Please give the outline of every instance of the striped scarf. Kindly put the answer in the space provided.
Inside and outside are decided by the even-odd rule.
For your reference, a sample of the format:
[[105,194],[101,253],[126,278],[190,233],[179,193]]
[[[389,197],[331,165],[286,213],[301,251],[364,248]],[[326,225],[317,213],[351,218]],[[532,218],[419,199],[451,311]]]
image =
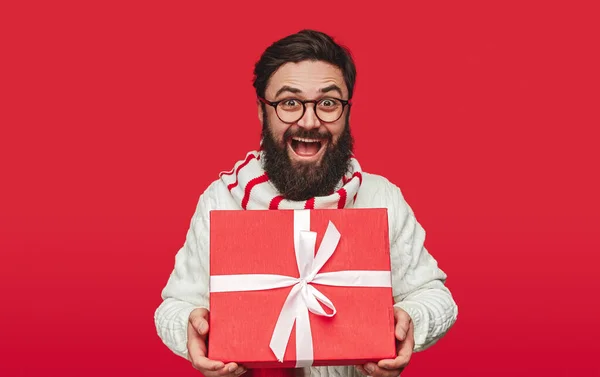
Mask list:
[[264,170],[261,163],[262,152],[252,151],[247,154],[245,159],[237,162],[232,170],[220,173],[220,178],[227,186],[231,194],[244,210],[260,209],[339,209],[351,207],[355,200],[362,181],[361,167],[355,158],[351,156],[349,172],[342,179],[331,195],[314,197],[304,201],[291,201],[284,198],[269,180],[267,174]]

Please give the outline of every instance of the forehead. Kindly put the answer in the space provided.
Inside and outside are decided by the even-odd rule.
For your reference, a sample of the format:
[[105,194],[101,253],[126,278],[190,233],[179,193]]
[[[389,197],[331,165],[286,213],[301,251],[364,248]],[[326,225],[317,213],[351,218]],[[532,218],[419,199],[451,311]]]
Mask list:
[[297,63],[289,62],[282,65],[271,77],[266,88],[265,94],[269,99],[274,97],[278,90],[285,86],[299,89],[303,97],[313,97],[319,95],[319,89],[333,85],[337,85],[342,91],[344,98],[347,98],[348,93],[342,72],[339,68],[331,64],[320,61],[303,61]]

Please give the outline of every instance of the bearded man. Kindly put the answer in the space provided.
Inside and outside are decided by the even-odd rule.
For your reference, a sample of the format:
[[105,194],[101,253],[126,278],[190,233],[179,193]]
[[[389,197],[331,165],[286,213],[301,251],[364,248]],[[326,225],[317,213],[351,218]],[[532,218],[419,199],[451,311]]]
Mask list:
[[[318,367],[300,368],[293,372],[305,376],[369,376],[397,377],[407,365],[413,352],[424,350],[440,339],[457,320],[457,307],[450,292],[445,285],[446,276],[424,246],[425,233],[398,187],[382,176],[363,172],[353,153],[353,141],[349,123],[352,98],[356,75],[355,65],[348,50],[323,33],[311,30],[304,30],[273,43],[264,52],[254,69],[258,116],[262,126],[262,141],[259,150],[250,152],[228,172],[222,174],[201,195],[184,244],[177,254],[174,269],[162,293],[163,301],[155,313],[155,322],[159,337],[175,353],[191,361],[192,365],[206,376],[239,376],[247,371],[244,365],[207,359],[209,299],[209,214],[210,210],[387,208],[390,240],[391,268],[398,354],[396,358],[357,366]],[[274,375],[275,370],[263,370],[263,375]]]

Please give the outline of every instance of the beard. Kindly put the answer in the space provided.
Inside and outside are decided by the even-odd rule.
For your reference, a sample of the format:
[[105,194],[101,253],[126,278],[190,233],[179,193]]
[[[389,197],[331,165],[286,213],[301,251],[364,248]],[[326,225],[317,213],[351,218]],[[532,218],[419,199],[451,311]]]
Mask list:
[[[340,181],[350,168],[350,158],[352,154],[354,141],[350,131],[349,122],[349,112],[346,116],[344,130],[334,145],[332,135],[329,131],[307,130],[301,128],[293,132],[290,126],[283,135],[283,145],[275,139],[270,129],[267,115],[263,108],[262,148],[263,152],[263,166],[270,181],[285,199],[296,201],[303,201],[316,196],[324,196],[332,194]],[[300,162],[291,160],[288,153],[288,142],[293,137],[312,139],[327,140],[326,148],[320,161],[312,162]]]

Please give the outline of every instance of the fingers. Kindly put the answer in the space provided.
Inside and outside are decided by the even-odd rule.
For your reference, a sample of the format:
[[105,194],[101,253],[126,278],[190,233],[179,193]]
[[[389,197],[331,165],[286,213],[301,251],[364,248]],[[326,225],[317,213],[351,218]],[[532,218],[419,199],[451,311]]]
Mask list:
[[224,366],[224,367],[220,372],[220,376],[239,376],[243,374],[247,371],[247,369],[241,366],[240,366],[236,363],[229,363]]
[[192,311],[189,317],[189,321],[192,327],[201,335],[205,336],[208,332],[209,328],[208,319],[208,310],[201,308],[199,308]]
[[[192,356],[191,361],[194,368],[200,371],[204,374],[209,374],[206,372],[218,372],[223,369],[224,365],[223,362],[211,360],[204,356]],[[221,375],[218,373],[214,373],[211,375]],[[228,370],[225,374],[229,373]]]
[[198,370],[206,377],[236,377],[241,375],[245,373],[247,369],[241,366],[236,363],[232,363],[224,364],[223,362],[211,360],[203,356],[194,357],[191,361],[194,368]]
[[398,341],[402,342],[406,338],[410,325],[412,322],[411,318],[408,313],[403,310],[399,308],[394,308],[394,314],[396,323],[395,330],[395,336]]
[[413,351],[415,342],[414,341],[414,324],[411,322],[408,327],[404,341],[399,342],[398,352],[398,356],[394,359],[390,359],[382,360],[378,362],[378,366],[383,369],[390,370],[394,370],[400,372],[407,366],[411,358]]
[[201,308],[193,310],[190,314],[188,328],[187,332],[188,338],[187,346],[188,350],[188,356],[194,368],[200,371],[206,377],[236,377],[241,375],[247,371],[244,367],[240,366],[236,363],[225,363],[207,358],[207,337],[209,329],[208,319],[209,315],[208,310]]
[[404,369],[408,364],[412,354],[400,353],[395,359],[388,359],[379,361],[377,365],[381,368],[387,370],[396,370],[400,371]]
[[363,366],[364,370],[366,376],[379,377],[398,377],[402,371],[402,369],[386,369],[381,367],[374,363],[368,363]]
[[208,332],[208,321],[207,323],[208,312],[204,309],[196,309],[190,313],[189,322],[187,330],[187,342],[188,358],[191,362],[193,367],[204,374],[208,372],[216,372],[222,369],[225,366],[223,362],[211,360],[206,357],[207,353],[206,336]]
[[225,364],[225,363],[207,358],[207,337],[209,329],[208,318],[209,314],[207,309],[202,308],[195,309],[190,313],[187,332],[188,338],[187,343],[188,357],[191,362],[193,367],[201,372],[206,377],[236,377],[243,374],[248,370],[234,362]]
[[355,365],[355,367],[362,375],[367,376],[368,376],[368,373],[367,373],[362,365]]
[[398,351],[398,356],[404,356],[410,358],[413,352],[415,344],[414,335],[414,323],[411,322],[409,326],[405,340],[400,343]]
[[192,363],[193,367],[201,372],[206,377],[234,377],[239,376],[245,373],[247,369],[241,366],[236,363],[232,363],[224,364],[222,362],[218,361],[211,360],[203,356],[193,358]]
[[191,362],[196,358],[207,356],[206,334],[202,335],[194,328],[191,322],[188,326],[187,333],[187,342],[188,356]]

